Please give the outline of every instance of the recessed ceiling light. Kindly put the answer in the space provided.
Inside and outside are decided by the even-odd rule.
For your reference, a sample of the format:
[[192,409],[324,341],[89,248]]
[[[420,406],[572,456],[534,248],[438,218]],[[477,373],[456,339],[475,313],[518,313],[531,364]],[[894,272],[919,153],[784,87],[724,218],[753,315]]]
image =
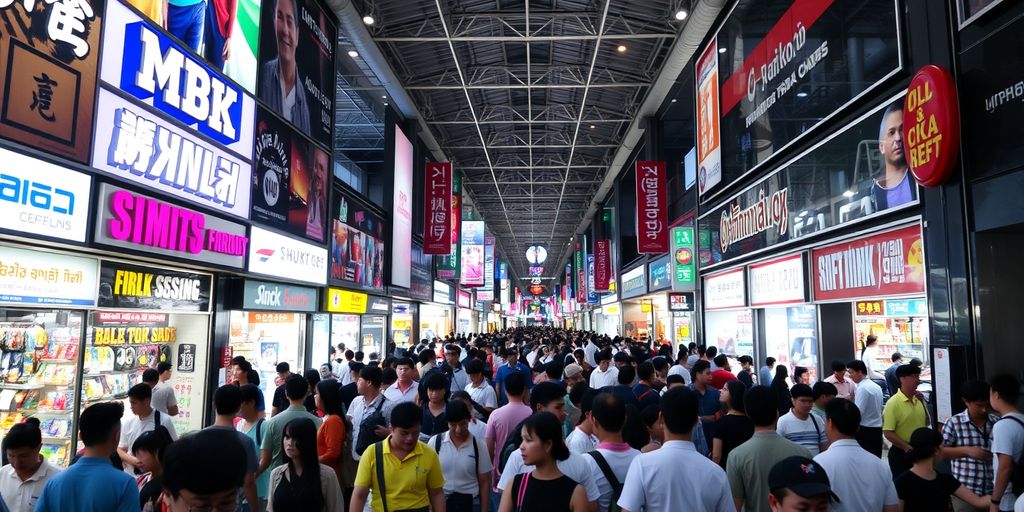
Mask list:
[[723,53],[723,54],[728,50],[724,47],[722,47],[718,49],[719,53]]
[[617,50],[619,53],[623,53],[627,51],[627,47],[624,45],[618,45]]
[[675,14],[675,19],[681,21],[686,19],[688,15],[688,12],[684,9],[679,9]]
[[595,129],[596,127],[596,125],[592,124],[590,125],[590,129]]
[[809,94],[805,91],[801,91],[797,93],[796,96],[800,98],[804,98],[808,96]]
[[677,99],[673,98],[671,101],[671,103],[676,103],[677,101]]
[[363,23],[367,25],[372,25],[375,23],[375,19],[371,16],[367,15],[362,18]]
[[357,58],[358,56],[358,52],[354,50],[350,50],[347,52],[349,56],[353,58]]
[[387,95],[382,95],[382,99],[387,99]]

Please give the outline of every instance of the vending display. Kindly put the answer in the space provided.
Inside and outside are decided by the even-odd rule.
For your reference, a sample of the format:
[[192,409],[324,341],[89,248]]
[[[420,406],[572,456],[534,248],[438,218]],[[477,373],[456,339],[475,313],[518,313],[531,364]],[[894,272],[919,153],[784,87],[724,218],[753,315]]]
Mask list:
[[892,364],[891,357],[893,353],[899,352],[907,362],[914,358],[920,359],[924,364],[922,380],[930,380],[930,366],[929,333],[926,301],[922,298],[910,300],[859,301],[854,304],[855,312],[856,353],[859,354],[868,335],[877,336],[878,367],[885,368]]
[[0,310],[0,437],[5,436],[12,426],[30,417],[39,419],[42,432],[42,454],[51,463],[60,467],[68,466],[72,452],[72,439],[74,432],[73,417],[84,313],[57,310],[41,311]]

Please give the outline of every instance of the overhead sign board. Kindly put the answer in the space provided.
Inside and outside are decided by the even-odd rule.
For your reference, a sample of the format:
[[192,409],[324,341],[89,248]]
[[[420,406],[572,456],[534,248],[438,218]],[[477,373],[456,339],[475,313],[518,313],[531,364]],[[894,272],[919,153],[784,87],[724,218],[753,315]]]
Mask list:
[[12,305],[87,306],[92,307],[96,305],[98,282],[98,261],[94,259],[4,246],[0,246],[0,304]]
[[713,310],[743,307],[747,305],[746,299],[745,276],[744,267],[730,271],[704,277],[704,310]]
[[243,309],[255,311],[280,311],[317,312],[317,289],[292,285],[252,280],[245,280],[243,287],[243,298],[242,305]]
[[328,252],[325,248],[302,242],[295,239],[253,226],[251,229],[248,258],[248,268],[249,272],[323,285],[327,280],[327,264]]
[[769,261],[750,265],[749,270],[750,303],[751,307],[758,307],[802,303],[807,302],[805,267],[803,252]]
[[209,311],[212,286],[212,274],[178,271],[106,261],[101,264],[98,306],[107,308],[173,311],[185,311],[204,312]]
[[847,300],[864,298],[869,299],[897,295],[925,295],[925,266],[923,241],[919,224],[874,234],[812,250],[812,260],[815,301]]
[[0,204],[3,212],[0,216],[0,228],[21,233],[44,236],[79,242],[85,242],[88,223],[88,214],[92,179],[88,175],[24,155],[0,148]]

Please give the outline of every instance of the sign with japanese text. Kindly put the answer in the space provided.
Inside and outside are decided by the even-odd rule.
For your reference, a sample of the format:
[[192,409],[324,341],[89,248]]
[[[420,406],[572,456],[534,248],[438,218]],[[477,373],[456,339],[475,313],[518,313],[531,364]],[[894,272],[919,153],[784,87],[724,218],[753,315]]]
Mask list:
[[595,240],[595,284],[594,289],[598,292],[604,292],[609,291],[609,285],[611,277],[610,266],[611,268],[610,240],[606,239]]
[[335,313],[362,314],[366,313],[369,296],[367,294],[336,288],[329,288],[327,292],[328,299],[326,307],[327,311]]
[[451,233],[451,220],[453,203],[452,198],[452,164],[448,162],[433,162],[425,164],[424,195],[424,253],[432,255],[450,255],[452,242]]
[[746,306],[745,272],[743,268],[705,277],[703,285],[705,310],[712,310],[742,307]]
[[95,142],[93,148],[92,167],[103,173],[231,215],[247,219],[249,215],[252,167],[248,160],[225,150],[185,128],[165,119],[145,106],[134,104],[105,88],[99,88],[96,116]]
[[98,261],[94,259],[4,246],[0,246],[0,304],[15,305],[84,306],[95,307],[98,285]]
[[462,179],[460,175],[453,173],[451,198],[452,202],[450,234],[451,244],[451,250],[448,255],[435,258],[435,270],[439,279],[458,279],[460,274],[460,256],[462,209]]
[[665,163],[661,161],[637,161],[635,170],[636,178],[636,203],[637,209],[636,220],[638,253],[643,254],[656,253],[664,253],[669,251],[667,220],[667,194],[665,170]]
[[325,248],[302,242],[298,240],[253,226],[250,231],[250,240],[248,258],[248,268],[250,272],[323,285],[327,280],[328,252]]
[[926,187],[937,186],[948,180],[954,170],[960,147],[960,116],[956,85],[949,71],[936,65],[927,65],[920,69],[913,77],[908,87],[903,112],[903,137],[910,169],[917,181]]
[[0,204],[4,213],[0,217],[0,228],[15,232],[81,242],[85,241],[88,223],[88,213],[92,180],[88,175],[24,155],[0,148]]
[[120,247],[128,246],[139,251],[172,257],[193,259],[198,258],[207,263],[238,268],[244,268],[249,242],[244,225],[233,223],[189,209],[176,206],[149,196],[135,193],[104,182],[100,188],[96,204],[96,211],[94,240],[99,243]]
[[212,278],[211,274],[175,271],[108,261],[103,261],[100,270],[99,295],[98,306],[108,308],[171,311],[191,311],[204,312],[209,311],[212,286]]
[[261,311],[276,311],[313,312],[317,311],[317,289],[292,285],[246,279],[243,286],[242,308],[246,310]]
[[58,155],[87,164],[92,137],[97,68],[99,60],[101,27],[105,0],[0,0],[0,18],[4,19],[0,35],[0,136]]
[[802,303],[807,302],[805,279],[805,265],[802,252],[770,261],[749,265],[749,271],[750,307],[760,307]]
[[696,110],[697,151],[696,160],[698,171],[699,194],[703,195],[721,181],[722,168],[721,155],[718,55],[717,38],[712,38],[696,65]]
[[466,221],[462,223],[461,244],[461,265],[460,284],[467,287],[479,287],[484,285],[484,263],[485,257],[484,253],[485,225],[483,221]]
[[913,225],[819,248],[813,250],[812,259],[815,301],[849,300],[862,298],[871,299],[885,296],[919,294],[925,294],[925,273],[924,248],[920,225]]
[[696,267],[694,231],[693,227],[676,227],[671,230],[672,238],[672,274],[673,290],[692,290],[696,282]]

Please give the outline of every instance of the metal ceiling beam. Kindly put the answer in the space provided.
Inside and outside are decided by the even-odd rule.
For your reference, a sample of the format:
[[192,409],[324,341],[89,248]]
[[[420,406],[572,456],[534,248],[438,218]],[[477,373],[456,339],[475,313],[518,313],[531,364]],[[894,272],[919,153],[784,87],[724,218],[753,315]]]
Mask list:
[[[533,85],[519,84],[482,84],[467,86],[467,89],[474,90],[495,90],[518,89],[583,89],[587,87],[585,84],[537,84]],[[652,84],[649,82],[623,82],[621,83],[612,83],[596,84],[590,87],[596,89],[633,88],[647,87]],[[454,90],[461,90],[463,87],[451,85],[423,85],[419,86],[405,86],[406,90],[411,91]]]
[[399,37],[389,36],[375,37],[374,41],[379,43],[408,42],[420,43],[427,42],[445,42],[449,41],[458,43],[469,42],[496,42],[501,43],[532,42],[571,41],[629,40],[670,39],[675,37],[675,33],[638,33],[636,34],[608,34],[603,36],[586,34],[572,35],[496,36],[463,36],[447,39],[443,37],[429,36],[417,36]]
[[[566,144],[524,144],[522,145],[496,145],[486,146],[490,149],[508,149],[512,150],[521,149],[567,149],[572,146]],[[594,145],[577,145],[578,148],[601,149],[611,149],[619,147],[615,144],[596,144]],[[449,150],[465,150],[482,149],[484,146],[451,146],[445,145],[444,147]]]
[[[498,124],[502,125],[506,124],[519,125],[552,124],[576,124],[579,120],[513,120],[475,121],[461,120],[437,121],[429,120],[425,123],[433,125],[473,125],[477,124],[484,125],[494,125]],[[621,118],[617,119],[584,119],[583,122],[593,124],[616,123],[628,123],[633,121],[633,118]]]

